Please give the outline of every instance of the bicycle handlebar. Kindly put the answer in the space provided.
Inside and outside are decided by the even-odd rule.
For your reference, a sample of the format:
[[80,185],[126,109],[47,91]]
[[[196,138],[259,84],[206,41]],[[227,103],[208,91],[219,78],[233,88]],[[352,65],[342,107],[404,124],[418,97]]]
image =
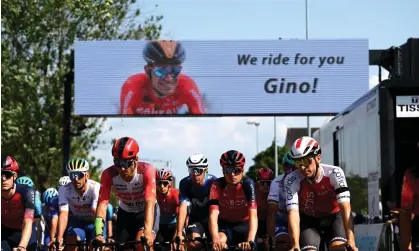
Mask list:
[[[202,243],[204,243],[208,245],[212,245],[215,243],[204,237],[194,237],[196,238],[185,239],[181,242],[192,242],[196,241]],[[229,245],[223,250],[240,250],[239,245]],[[253,251],[254,249],[254,243],[253,241],[249,241],[250,246]],[[179,242],[178,240],[175,241]]]

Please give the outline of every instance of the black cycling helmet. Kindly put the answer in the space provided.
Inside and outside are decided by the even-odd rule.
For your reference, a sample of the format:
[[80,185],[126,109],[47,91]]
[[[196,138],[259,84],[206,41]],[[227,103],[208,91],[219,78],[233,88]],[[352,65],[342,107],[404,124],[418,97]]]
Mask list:
[[154,40],[148,42],[145,47],[143,51],[143,56],[148,65],[175,65],[182,64],[185,59],[185,51],[183,47],[180,42],[175,41],[171,40]]

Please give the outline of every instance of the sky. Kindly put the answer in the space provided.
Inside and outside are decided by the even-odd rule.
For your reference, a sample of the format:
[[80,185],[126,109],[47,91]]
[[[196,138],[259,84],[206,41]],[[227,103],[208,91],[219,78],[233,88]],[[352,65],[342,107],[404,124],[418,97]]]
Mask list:
[[[99,138],[109,143],[114,138],[130,136],[136,139],[140,145],[139,158],[145,160],[158,160],[169,161],[178,182],[184,177],[188,175],[185,163],[188,156],[196,152],[204,153],[209,158],[209,172],[217,176],[221,176],[221,168],[219,164],[219,155],[228,150],[235,149],[244,153],[247,161],[246,166],[251,166],[258,147],[260,152],[270,145],[274,136],[274,117],[220,117],[219,118],[107,118],[105,129],[112,126],[112,130],[103,133]],[[252,39],[305,38],[306,31],[305,12],[305,0],[150,0],[141,0],[133,7],[139,7],[144,15],[164,15],[161,39],[192,40]],[[358,38],[368,38],[370,49],[383,49],[404,44],[409,37],[419,37],[419,0],[339,0],[308,0],[308,37],[315,39]],[[307,126],[307,117],[277,117],[277,144],[281,146],[285,140],[287,128]],[[100,145],[91,155],[103,160],[103,168],[112,165],[111,144]],[[370,67],[369,88],[378,83],[378,67]],[[318,127],[327,122],[328,117],[310,117],[311,127]],[[260,124],[257,135],[255,126],[246,124],[247,120],[257,120]],[[157,166],[164,166],[163,162],[155,162]]]

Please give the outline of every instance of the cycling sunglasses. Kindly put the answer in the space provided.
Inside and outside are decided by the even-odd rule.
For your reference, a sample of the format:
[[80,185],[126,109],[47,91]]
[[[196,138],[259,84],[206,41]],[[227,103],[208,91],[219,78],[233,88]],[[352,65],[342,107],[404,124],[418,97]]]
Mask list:
[[313,156],[306,156],[306,157],[295,159],[294,160],[295,166],[299,168],[299,167],[303,166],[306,167],[310,165],[313,158]]
[[1,171],[1,175],[2,179],[4,176],[6,179],[10,179],[15,173],[11,171],[3,171],[2,173]]
[[169,185],[171,183],[168,181],[158,181],[157,184],[159,186],[163,185],[165,187]]
[[122,160],[114,159],[114,164],[116,167],[123,168],[128,168],[132,166],[135,161],[135,159],[126,160]]
[[238,175],[242,173],[243,171],[243,169],[234,167],[227,167],[223,169],[223,174],[231,174]]
[[189,174],[191,174],[198,175],[198,176],[203,174],[206,170],[206,168],[201,168],[196,167],[192,168],[188,168]]
[[154,75],[158,77],[159,78],[165,78],[170,74],[171,77],[174,78],[178,77],[182,69],[182,67],[180,66],[155,66],[152,71],[153,71]]
[[70,180],[71,179],[82,179],[85,175],[85,173],[83,172],[73,172],[69,173]]
[[270,186],[272,181],[270,180],[260,180],[259,179],[258,184]]

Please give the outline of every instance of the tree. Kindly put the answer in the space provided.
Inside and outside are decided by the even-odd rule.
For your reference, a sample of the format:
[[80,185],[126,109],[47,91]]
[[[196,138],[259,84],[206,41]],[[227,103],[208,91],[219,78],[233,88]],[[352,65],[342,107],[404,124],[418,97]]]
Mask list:
[[[255,179],[256,175],[256,171],[260,168],[268,167],[269,168],[274,172],[275,172],[275,154],[274,150],[275,148],[275,144],[273,141],[271,145],[266,149],[264,151],[260,152],[253,158],[254,163],[255,164],[249,167],[249,171],[245,174],[253,179]],[[278,145],[277,149],[278,153],[278,169],[279,167],[278,173],[283,173],[282,159],[285,154],[288,150],[286,146],[280,147]]]
[[[136,1],[132,0],[75,1],[71,0],[55,1],[20,1],[4,0],[2,4],[2,53],[1,100],[2,104],[1,129],[2,154],[15,156],[25,175],[29,175],[41,191],[48,187],[56,185],[62,169],[63,95],[63,84],[65,77],[69,72],[72,64],[71,51],[75,40],[96,40],[158,38],[161,28],[160,21],[162,16],[152,16],[147,18],[139,25],[137,21],[141,13],[139,9],[131,11]],[[92,177],[98,177],[98,171],[102,162],[91,157],[89,153],[103,143],[97,139],[102,132],[111,128],[103,128],[105,119],[73,117],[71,130],[72,138],[71,153],[73,157],[86,157],[92,165]]]
[[350,173],[346,178],[351,195],[355,195],[356,196],[351,196],[351,201],[352,211],[357,212],[362,212],[363,214],[367,214],[368,212],[368,178],[363,178],[360,176],[356,174]]

